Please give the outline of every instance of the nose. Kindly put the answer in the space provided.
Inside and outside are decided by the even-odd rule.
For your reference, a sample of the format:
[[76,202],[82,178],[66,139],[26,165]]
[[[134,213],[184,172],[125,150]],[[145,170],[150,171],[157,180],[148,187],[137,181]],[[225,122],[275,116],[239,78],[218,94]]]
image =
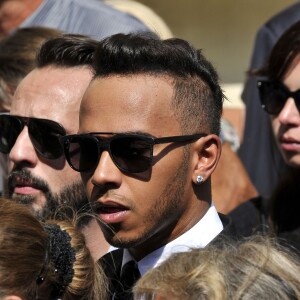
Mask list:
[[38,160],[37,154],[31,141],[29,135],[27,126],[24,126],[23,130],[22,130],[17,139],[9,154],[9,161],[15,163],[13,164],[18,164],[22,163],[27,165],[31,167],[35,166]]
[[278,115],[278,119],[281,124],[286,125],[300,125],[300,115],[294,100],[292,97],[288,98],[284,106]]
[[122,173],[114,163],[111,158],[108,152],[109,151],[104,151],[101,155],[99,162],[92,176],[91,180],[94,185],[105,185],[109,184],[110,185],[119,186],[121,183]]

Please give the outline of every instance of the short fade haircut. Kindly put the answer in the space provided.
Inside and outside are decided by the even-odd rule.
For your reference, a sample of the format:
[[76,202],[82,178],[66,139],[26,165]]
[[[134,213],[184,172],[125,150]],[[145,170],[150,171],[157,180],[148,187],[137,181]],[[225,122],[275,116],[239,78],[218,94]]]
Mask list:
[[93,62],[94,54],[99,42],[88,37],[83,35],[75,34],[64,34],[64,35],[50,39],[43,44],[40,50],[37,55],[37,68],[41,68],[53,65],[60,67],[69,67],[88,66],[92,68]]
[[95,78],[107,77],[115,75],[120,76],[143,74],[167,76],[173,80],[174,90],[174,96],[172,102],[173,109],[180,124],[183,134],[190,134],[198,132],[219,134],[220,130],[220,121],[224,96],[220,86],[218,74],[210,62],[205,58],[200,50],[196,50],[191,44],[184,40],[176,38],[162,40],[153,33],[134,33],[130,34],[115,34],[101,41],[95,55],[94,70],[95,68]]

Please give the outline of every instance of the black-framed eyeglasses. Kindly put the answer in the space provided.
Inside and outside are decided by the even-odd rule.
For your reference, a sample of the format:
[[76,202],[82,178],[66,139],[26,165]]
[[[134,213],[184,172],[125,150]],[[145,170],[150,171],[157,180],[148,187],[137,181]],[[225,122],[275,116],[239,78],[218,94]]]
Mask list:
[[[95,170],[98,164],[103,151],[108,151],[113,162],[120,170],[129,173],[139,173],[147,170],[153,165],[153,146],[156,144],[161,144],[175,142],[191,142],[195,141],[201,137],[206,136],[206,134],[200,134],[155,138],[144,135],[132,134],[119,134],[103,132],[91,132],[93,133],[69,135],[62,138],[62,142],[66,158],[70,166],[75,170],[79,172],[90,172]],[[111,137],[105,137],[95,136],[100,135],[114,135]]]
[[63,149],[60,140],[62,136],[66,135],[66,132],[63,126],[56,122],[52,120],[18,116],[14,115],[2,114],[0,116],[0,152],[7,154],[10,152],[16,141],[24,126],[28,126],[28,130],[30,139],[34,147],[39,154],[43,157],[49,159],[57,159],[63,155]]
[[300,90],[294,91],[296,92],[291,92],[281,81],[277,80],[258,80],[257,83],[258,88],[262,107],[266,112],[272,115],[278,115],[283,108],[288,98],[293,98],[295,102],[297,108],[300,113]]

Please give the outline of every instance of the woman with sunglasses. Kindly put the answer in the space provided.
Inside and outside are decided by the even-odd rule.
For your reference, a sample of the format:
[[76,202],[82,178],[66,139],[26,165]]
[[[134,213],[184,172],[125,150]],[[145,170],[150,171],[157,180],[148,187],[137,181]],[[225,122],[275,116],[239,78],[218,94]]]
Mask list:
[[102,269],[99,264],[95,264],[85,244],[84,236],[75,228],[78,220],[48,221],[44,223],[38,221],[27,207],[9,200],[1,199],[0,204],[0,300],[7,300],[55,300],[59,299],[64,300],[106,300],[106,282]]
[[[280,180],[272,196],[267,202],[266,207],[263,206],[265,202],[260,198],[252,200],[231,213],[232,218],[238,221],[238,228],[245,228],[251,232],[253,228],[257,224],[255,220],[260,220],[263,230],[268,226],[276,235],[288,238],[290,243],[300,249],[300,220],[299,216],[300,202],[300,104],[300,21],[288,29],[281,37],[273,48],[267,65],[263,69],[253,72],[261,77],[257,84],[263,109],[269,114],[275,140],[274,147],[278,147],[286,166],[285,170],[279,170],[282,175]],[[250,228],[247,224],[247,220],[250,220]],[[257,218],[253,217],[253,213],[249,212],[254,212]]]

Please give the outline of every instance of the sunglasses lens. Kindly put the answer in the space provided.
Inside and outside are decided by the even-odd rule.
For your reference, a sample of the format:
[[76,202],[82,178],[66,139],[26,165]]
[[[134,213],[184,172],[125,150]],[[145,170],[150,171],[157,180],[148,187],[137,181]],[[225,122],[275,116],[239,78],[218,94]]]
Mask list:
[[23,127],[22,123],[16,118],[8,115],[0,115],[0,152],[7,154],[10,152],[16,141]]
[[96,137],[87,135],[85,136],[75,135],[66,137],[63,142],[64,150],[67,160],[71,167],[77,171],[82,172],[89,172],[95,170],[98,164],[99,159],[103,150],[109,150],[112,159],[118,168],[123,171],[133,173],[137,173],[145,171],[151,166],[152,154],[152,147],[151,140],[137,137],[119,136],[118,137],[106,140],[102,140]]
[[76,136],[71,137],[67,137],[64,142],[64,149],[66,157],[69,163],[72,168],[79,172],[84,172],[93,171],[97,166],[100,154],[99,155],[98,143],[95,137],[89,136],[84,137]]
[[262,104],[264,109],[270,114],[275,115],[279,114],[283,107],[288,97],[286,91],[282,85],[278,82],[262,82],[259,86],[259,90],[261,101]]
[[36,150],[44,157],[50,159],[57,159],[63,155],[63,150],[62,146],[60,142],[60,137],[65,135],[64,129],[57,123],[53,121],[47,120],[36,119],[32,119],[29,123],[29,134],[32,142]]
[[152,145],[150,140],[141,138],[132,136],[132,137],[121,136],[111,140],[110,149],[112,158],[117,166],[122,170],[126,172],[138,173],[145,171],[150,168],[151,164],[152,156]]

